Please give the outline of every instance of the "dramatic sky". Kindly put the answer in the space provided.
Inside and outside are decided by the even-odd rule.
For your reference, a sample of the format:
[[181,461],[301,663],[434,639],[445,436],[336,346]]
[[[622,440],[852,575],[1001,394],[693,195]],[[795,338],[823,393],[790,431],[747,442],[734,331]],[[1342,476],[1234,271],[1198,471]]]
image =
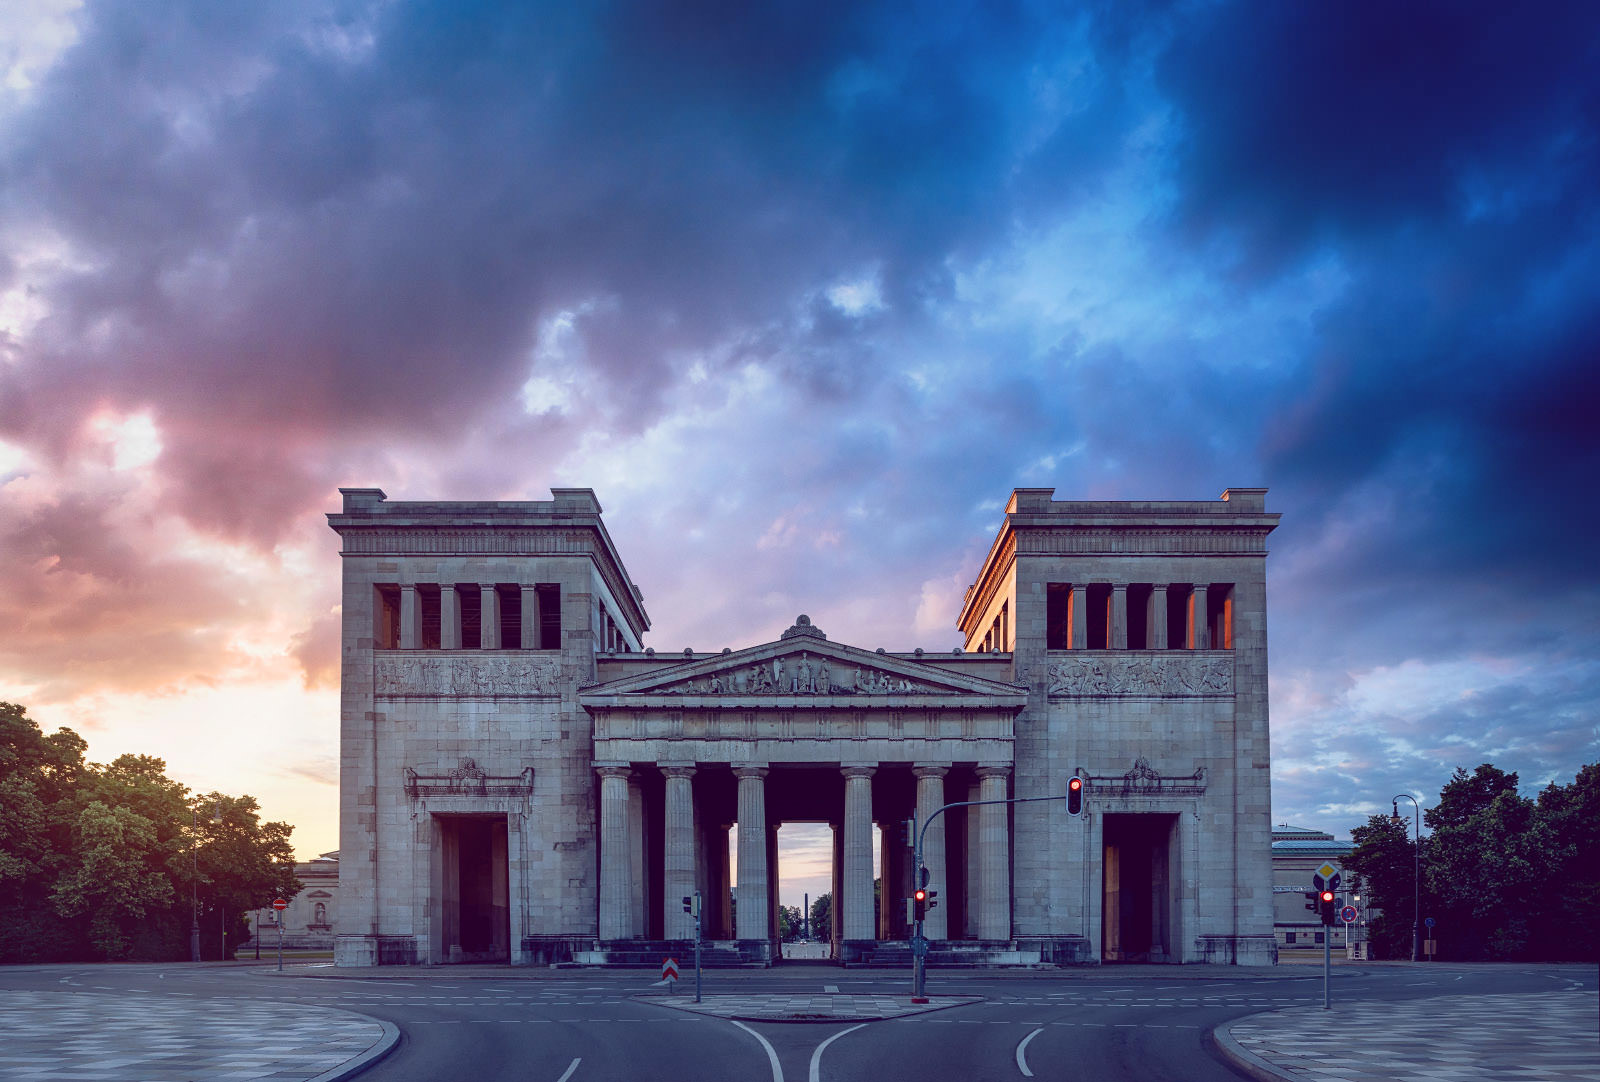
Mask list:
[[1225,486],[1270,486],[1269,507],[1284,514],[1269,563],[1275,819],[1345,833],[1403,790],[1431,799],[1452,768],[1490,760],[1536,787],[1595,759],[1600,691],[1600,424],[1600,17],[1594,4],[1346,3],[806,4],[139,3],[32,0],[0,16],[0,696],[87,735],[94,758],[150,752],[192,787],[254,793],[308,854],[336,847],[337,538],[324,525],[341,485],[379,485],[393,498],[541,499],[552,486],[592,486],[655,622],[646,644],[711,650],[769,640],[804,610],[835,640],[894,649],[955,646],[954,616],[1013,486],[1054,486],[1058,498],[1215,498]]

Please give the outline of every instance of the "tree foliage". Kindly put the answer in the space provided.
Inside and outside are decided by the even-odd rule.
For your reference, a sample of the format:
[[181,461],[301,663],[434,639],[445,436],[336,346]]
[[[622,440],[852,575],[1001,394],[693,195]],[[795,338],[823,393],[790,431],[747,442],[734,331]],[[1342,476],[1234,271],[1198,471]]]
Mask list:
[[832,901],[831,892],[824,892],[811,902],[810,914],[812,937],[818,939],[831,939],[831,911]]
[[[1432,833],[1421,840],[1420,861],[1406,822],[1379,815],[1352,833],[1357,846],[1345,864],[1368,882],[1367,906],[1383,911],[1371,926],[1370,941],[1376,957],[1410,958],[1413,916],[1434,918],[1440,960],[1596,960],[1600,951],[1600,764],[1584,766],[1570,786],[1550,785],[1534,800],[1518,794],[1518,776],[1485,763],[1470,773],[1458,767],[1422,818]],[[1420,906],[1413,910],[1413,883],[1420,868]]]
[[297,893],[288,823],[260,822],[255,799],[215,793],[196,795],[166,776],[163,760],[145,755],[122,755],[105,766],[86,761],[87,742],[66,727],[46,736],[21,706],[0,702],[0,910],[0,962],[188,958],[190,926],[200,922],[203,957],[221,957],[225,926],[230,944],[241,940],[245,913],[276,895]]

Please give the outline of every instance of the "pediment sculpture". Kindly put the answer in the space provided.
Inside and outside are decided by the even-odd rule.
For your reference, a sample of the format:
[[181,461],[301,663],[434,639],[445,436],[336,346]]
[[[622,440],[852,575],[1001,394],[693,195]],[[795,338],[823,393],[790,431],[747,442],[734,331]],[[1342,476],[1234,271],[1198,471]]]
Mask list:
[[647,693],[673,695],[744,696],[954,694],[950,689],[867,666],[841,664],[837,659],[802,652],[718,671],[651,689]]

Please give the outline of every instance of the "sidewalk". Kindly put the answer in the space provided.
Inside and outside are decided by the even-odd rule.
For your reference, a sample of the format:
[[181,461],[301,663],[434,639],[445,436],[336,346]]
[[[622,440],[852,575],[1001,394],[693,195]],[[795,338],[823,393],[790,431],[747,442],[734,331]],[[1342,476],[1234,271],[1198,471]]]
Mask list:
[[400,1035],[393,1025],[343,1010],[241,1000],[195,999],[68,992],[0,991],[0,1078],[90,1082],[185,1082],[196,1078],[334,1082],[352,1076],[393,1049]]
[[1297,1007],[1251,1016],[1216,1029],[1216,1043],[1226,1057],[1261,1082],[1600,1082],[1600,1035],[1597,1031],[1597,993],[1568,990],[1525,994],[1449,996],[1402,1002],[1334,1003],[1332,1009]]

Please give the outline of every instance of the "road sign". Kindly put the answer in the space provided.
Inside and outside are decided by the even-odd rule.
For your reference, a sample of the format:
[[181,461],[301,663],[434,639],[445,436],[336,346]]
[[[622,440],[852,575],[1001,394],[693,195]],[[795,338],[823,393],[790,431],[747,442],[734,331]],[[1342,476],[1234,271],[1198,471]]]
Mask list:
[[1358,914],[1356,907],[1352,905],[1346,905],[1340,909],[1340,919],[1347,924],[1353,923],[1357,920]]
[[676,981],[679,979],[679,971],[676,959],[668,957],[663,961],[661,972],[661,979]]
[[929,947],[929,940],[924,936],[920,935],[916,935],[911,938],[911,947],[913,954],[917,957],[926,957]]
[[284,911],[288,906],[288,902],[285,900],[280,898],[273,901],[272,908],[277,911]]
[[1317,868],[1313,876],[1313,888],[1318,891],[1325,890],[1333,890],[1337,891],[1340,885],[1341,877],[1338,869],[1329,863],[1325,863]]
[[1435,918],[1429,917],[1424,919],[1424,923],[1426,927],[1431,928],[1435,927]]

